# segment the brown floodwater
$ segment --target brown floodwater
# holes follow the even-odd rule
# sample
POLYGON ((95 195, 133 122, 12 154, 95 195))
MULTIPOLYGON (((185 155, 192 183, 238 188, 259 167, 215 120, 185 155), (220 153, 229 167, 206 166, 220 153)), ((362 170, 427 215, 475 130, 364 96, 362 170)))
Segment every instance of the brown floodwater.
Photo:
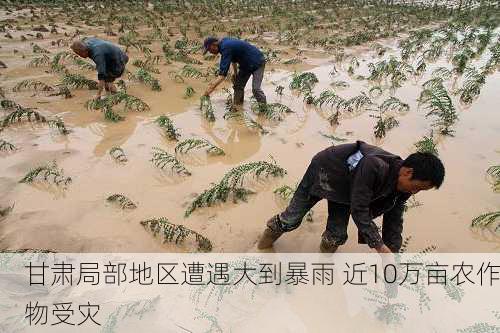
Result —
MULTIPOLYGON (((389 132, 383 140, 376 140, 373 135, 374 119, 369 111, 343 117, 338 126, 332 127, 327 120, 328 107, 321 109, 305 105, 302 98, 288 89, 293 70, 310 70, 321 80, 315 88, 315 94, 327 89, 333 80, 345 80, 351 86, 337 91, 345 98, 370 89, 366 81, 357 81, 347 75, 347 61, 342 64, 334 63, 333 57, 309 50, 300 53, 302 64, 290 66, 268 65, 263 87, 270 101, 288 105, 294 112, 280 122, 262 121, 269 134, 263 135, 235 120, 223 120, 225 96, 220 88, 212 97, 217 119, 214 123, 205 122, 199 111, 199 97, 208 83, 203 79, 186 79, 185 83, 175 83, 167 73, 182 67, 178 65, 159 65, 162 92, 154 92, 139 83, 128 82, 128 93, 140 98, 151 106, 148 112, 121 112, 127 119, 118 123, 107 122, 99 111, 87 111, 84 104, 96 91, 74 90, 74 98, 49 97, 31 92, 12 93, 12 87, 22 79, 30 78, 56 84, 57 75, 46 72, 47 68, 29 68, 25 65, 32 59, 30 41, 1 41, 0 58, 10 67, 0 70, 0 84, 7 93, 6 97, 26 106, 35 107, 44 114, 61 116, 72 132, 65 137, 44 125, 24 123, 6 128, 0 136, 21 149, 12 153, 0 153, 0 206, 15 205, 13 211, 0 222, 0 249, 38 248, 51 249, 61 252, 159 252, 189 251, 193 247, 162 244, 145 230, 138 222, 155 217, 166 217, 173 223, 182 224, 208 237, 213 242, 213 252, 253 252, 267 219, 284 208, 285 204, 272 191, 283 184, 292 186, 299 182, 312 156, 332 143, 319 132, 351 140, 364 140, 404 157, 414 151, 414 143, 430 132, 432 122, 415 102, 432 68, 447 64, 445 60, 429 65, 426 76, 418 80, 410 79, 393 94, 410 105, 410 112, 396 116, 401 124, 389 132), (184 211, 193 198, 219 179, 232 167, 251 161, 270 160, 269 155, 288 171, 286 177, 247 183, 259 193, 250 196, 247 203, 223 203, 214 207, 197 209, 189 218, 184 218, 184 211), (155 168, 150 161, 152 147, 160 147, 172 153, 176 143, 166 139, 153 121, 161 114, 169 115, 184 138, 199 137, 207 139, 224 149, 226 156, 210 157, 200 150, 179 158, 193 174, 189 177, 181 177, 155 168), (32 168, 54 160, 73 181, 66 190, 40 183, 26 185, 17 182, 32 168), (106 202, 106 198, 113 193, 122 193, 138 204, 136 210, 124 211, 106 202), (108 150, 119 145, 126 153, 129 162, 120 165, 111 158, 108 150), (189 99, 182 98, 187 84, 198 92, 189 99), (286 87, 282 97, 275 94, 277 84, 286 87), (334 65, 339 72, 338 76, 329 76, 334 65)), ((422 205, 411 209, 405 214, 404 235, 412 237, 408 251, 417 251, 434 244, 439 252, 497 252, 500 247, 500 237, 487 230, 471 230, 471 219, 482 213, 500 209, 500 196, 494 193, 485 176, 485 170, 500 160, 500 118, 498 114, 498 98, 500 75, 498 71, 488 77, 479 98, 466 108, 453 97, 459 116, 454 137, 439 137, 438 151, 446 167, 446 179, 441 189, 419 193, 416 198, 422 205)), ((314 222, 304 221, 301 227, 281 237, 272 251, 283 252, 317 252, 321 235, 326 225, 326 202, 322 201, 314 209, 314 222)), ((349 227, 349 239, 339 252, 363 252, 369 249, 364 245, 358 245, 356 229, 352 220, 349 227)), ((378 60, 368 47, 348 50, 359 57, 361 65, 355 74, 367 74, 367 62, 378 60)), ((397 53, 396 40, 379 41, 390 50, 386 54, 397 53)), ((54 53, 64 49, 50 46, 50 38, 36 43, 54 53)), ((252 92, 248 84, 244 110, 251 115, 249 98, 252 92)), ((140 55, 132 49, 128 70, 136 70, 130 63, 140 55)), ((390 95, 386 91, 374 101, 380 103, 390 95)), ((293 58, 298 51, 289 49, 285 58, 293 58)), ((96 73, 79 71, 94 79, 96 73)))

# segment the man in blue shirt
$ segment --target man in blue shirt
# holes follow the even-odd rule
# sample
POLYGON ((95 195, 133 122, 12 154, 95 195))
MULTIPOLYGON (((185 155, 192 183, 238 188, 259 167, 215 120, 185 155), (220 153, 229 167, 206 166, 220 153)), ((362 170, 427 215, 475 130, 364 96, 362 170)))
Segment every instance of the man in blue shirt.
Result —
POLYGON ((98 74, 98 89, 97 98, 100 98, 104 88, 108 91, 113 93, 116 92, 116 88, 113 83, 114 80, 122 75, 128 60, 127 54, 117 46, 107 41, 96 38, 87 38, 80 41, 76 41, 71 45, 71 49, 82 58, 91 58, 96 65, 96 67, 98 74))
POLYGON ((261 87, 264 73, 265 63, 265 58, 262 52, 256 47, 245 41, 226 37, 220 40, 214 37, 207 37, 204 42, 204 54, 209 52, 215 55, 219 53, 221 54, 219 73, 219 77, 212 83, 208 87, 204 95, 209 96, 216 88, 220 83, 224 81, 228 73, 231 62, 234 70, 233 78, 234 100, 234 104, 242 104, 244 99, 244 88, 251 75, 252 77, 252 91, 257 102, 266 104, 266 97, 261 87))

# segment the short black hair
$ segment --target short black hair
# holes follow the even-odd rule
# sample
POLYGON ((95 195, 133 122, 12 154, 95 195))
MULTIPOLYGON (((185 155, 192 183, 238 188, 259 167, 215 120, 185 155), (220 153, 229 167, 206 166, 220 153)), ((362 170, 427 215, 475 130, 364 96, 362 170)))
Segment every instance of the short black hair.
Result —
POLYGON ((403 162, 402 166, 412 168, 413 172, 412 179, 424 181, 430 181, 433 186, 437 189, 442 185, 444 179, 445 173, 445 169, 443 164, 440 159, 436 156, 430 153, 424 152, 417 152, 408 156, 403 162))

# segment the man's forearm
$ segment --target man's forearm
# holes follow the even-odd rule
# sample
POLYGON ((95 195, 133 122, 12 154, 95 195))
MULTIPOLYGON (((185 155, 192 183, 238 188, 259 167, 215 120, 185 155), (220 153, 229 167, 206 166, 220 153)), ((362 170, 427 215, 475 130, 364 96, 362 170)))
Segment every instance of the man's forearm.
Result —
POLYGON ((205 95, 209 95, 216 89, 218 85, 226 79, 226 77, 224 76, 219 76, 216 80, 209 84, 209 86, 206 92, 205 91, 205 95))

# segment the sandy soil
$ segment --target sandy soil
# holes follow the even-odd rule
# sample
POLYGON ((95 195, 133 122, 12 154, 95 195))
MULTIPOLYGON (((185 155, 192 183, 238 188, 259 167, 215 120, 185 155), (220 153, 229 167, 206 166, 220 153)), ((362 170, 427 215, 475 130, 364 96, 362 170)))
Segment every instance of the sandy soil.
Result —
MULTIPOLYGON (((426 76, 417 81, 411 79, 394 94, 410 106, 410 112, 399 116, 400 126, 390 131, 382 141, 373 137, 374 119, 366 112, 342 119, 340 125, 333 128, 326 119, 328 111, 306 106, 299 95, 288 90, 292 70, 311 70, 321 79, 314 92, 326 90, 334 79, 347 81, 351 87, 338 91, 347 98, 368 90, 367 85, 347 75, 347 64, 333 64, 332 57, 316 51, 302 52, 303 64, 291 66, 268 66, 263 87, 269 99, 288 105, 295 112, 279 123, 262 122, 272 133, 262 135, 233 120, 223 120, 225 95, 220 92, 211 97, 216 109, 216 123, 207 123, 200 115, 198 98, 208 84, 203 80, 187 79, 185 84, 174 83, 167 73, 179 65, 159 65, 162 92, 154 92, 139 83, 130 83, 128 92, 150 104, 151 111, 142 113, 129 112, 122 123, 107 122, 99 111, 87 111, 83 104, 96 93, 86 90, 74 90, 74 98, 46 97, 32 92, 12 93, 12 87, 22 79, 35 78, 48 83, 57 83, 57 77, 41 68, 29 68, 25 65, 31 58, 31 43, 1 39, 0 57, 9 67, 0 71, 0 84, 6 92, 6 97, 24 105, 38 108, 43 114, 61 116, 72 132, 64 137, 46 126, 25 124, 8 127, 1 136, 21 149, 0 155, 0 205, 15 205, 13 212, 0 223, 0 248, 42 248, 65 252, 133 252, 190 251, 193 247, 163 245, 139 225, 140 220, 164 216, 174 223, 184 225, 208 237, 214 245, 213 252, 257 252, 255 245, 267 219, 284 208, 284 204, 272 191, 285 183, 292 186, 300 180, 312 156, 332 143, 319 132, 344 138, 349 141, 362 140, 376 144, 403 157, 414 151, 413 144, 430 131, 430 121, 415 102, 426 76), (198 209, 188 218, 184 218, 184 210, 193 197, 221 178, 230 168, 245 162, 269 159, 269 154, 289 173, 282 179, 271 179, 250 185, 259 192, 246 203, 225 203, 215 207, 198 209), (202 136, 225 150, 226 156, 208 157, 201 151, 180 158, 194 175, 182 178, 156 169, 150 162, 152 146, 157 146, 171 152, 176 144, 163 137, 153 120, 160 114, 167 114, 180 130, 183 139, 202 136), (17 183, 31 167, 55 160, 74 181, 65 191, 40 183, 28 185, 17 183), (107 203, 106 196, 120 192, 138 204, 138 209, 123 211, 107 203), (113 146, 120 146, 127 154, 128 162, 120 166, 107 154, 113 146), (187 83, 198 93, 189 99, 182 98, 187 83), (274 91, 277 84, 286 87, 281 98, 274 91), (332 78, 329 74, 334 65, 341 73, 332 78), (13 53, 13 48, 28 56, 24 59, 13 53)), ((411 209, 405 214, 404 236, 412 235, 409 251, 416 251, 434 244, 440 252, 497 252, 500 248, 500 239, 491 232, 469 229, 471 219, 481 213, 500 209, 499 198, 485 178, 485 169, 499 161, 500 123, 497 107, 500 73, 496 72, 488 78, 479 98, 469 108, 456 103, 460 119, 455 128, 456 136, 440 138, 438 150, 448 172, 442 189, 418 194, 416 198, 422 205, 411 209)), ((314 207, 314 222, 304 222, 299 229, 282 237, 271 251, 286 252, 317 252, 321 234, 326 226, 326 201, 314 207)), ((361 252, 369 250, 365 245, 358 245, 356 230, 351 220, 348 242, 339 252, 361 252)), ((362 65, 355 73, 367 73, 366 63, 374 60, 375 53, 366 47, 346 51, 358 55, 362 65)), ((50 38, 35 42, 54 53, 67 48, 50 46, 50 38)), ((386 54, 397 53, 397 40, 385 40, 379 42, 390 49, 386 54)), ((247 86, 245 109, 250 113, 250 85, 247 86)), ((139 55, 132 49, 128 69, 135 69, 131 64, 139 55)), ((375 100, 380 102, 390 95, 386 93, 375 100)), ((85 76, 95 79, 95 73, 87 71, 85 76)), ((427 73, 442 63, 430 65, 427 73)), ((288 49, 291 59, 296 51, 288 49)))

